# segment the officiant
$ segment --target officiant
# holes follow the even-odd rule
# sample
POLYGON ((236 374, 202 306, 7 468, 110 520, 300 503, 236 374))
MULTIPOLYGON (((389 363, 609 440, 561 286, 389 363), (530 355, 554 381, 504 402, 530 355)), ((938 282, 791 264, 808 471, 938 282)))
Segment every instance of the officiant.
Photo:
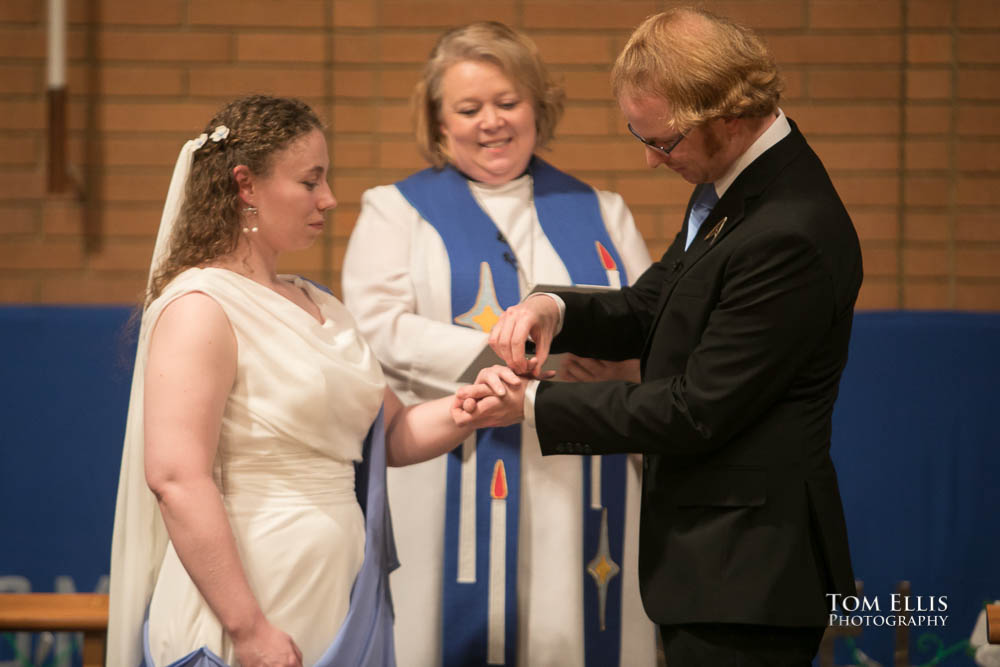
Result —
MULTIPOLYGON (((431 166, 401 181, 366 191, 343 265, 343 298, 383 364, 389 382, 404 400, 414 402, 451 393, 482 350, 497 316, 540 284, 624 286, 641 274, 651 261, 628 208, 618 194, 597 190, 548 164, 538 153, 550 143, 563 110, 564 93, 548 73, 532 41, 500 23, 482 21, 449 31, 436 43, 413 95, 417 145, 431 166)), ((402 470, 389 470, 389 495, 401 566, 392 576, 398 655, 402 667, 451 664, 654 665, 655 630, 640 607, 637 582, 638 462, 627 457, 541 457, 534 430, 519 426, 481 430, 453 454, 402 470)), ((569 356, 558 370, 560 379, 574 381, 638 378, 637 361, 609 362, 569 356)))

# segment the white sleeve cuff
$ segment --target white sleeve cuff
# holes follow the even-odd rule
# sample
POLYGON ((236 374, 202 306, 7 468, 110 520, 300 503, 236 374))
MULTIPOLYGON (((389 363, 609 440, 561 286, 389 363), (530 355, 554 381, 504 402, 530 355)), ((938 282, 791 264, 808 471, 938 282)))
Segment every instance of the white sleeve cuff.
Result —
POLYGON ((559 311, 559 315, 555 335, 558 335, 562 330, 565 314, 566 305, 563 299, 554 293, 542 292, 538 292, 529 295, 529 299, 532 296, 546 296, 555 301, 559 311))
POLYGON ((525 391, 523 408, 524 416, 524 426, 535 429, 535 407, 534 407, 536 395, 539 384, 539 380, 530 380, 525 391))

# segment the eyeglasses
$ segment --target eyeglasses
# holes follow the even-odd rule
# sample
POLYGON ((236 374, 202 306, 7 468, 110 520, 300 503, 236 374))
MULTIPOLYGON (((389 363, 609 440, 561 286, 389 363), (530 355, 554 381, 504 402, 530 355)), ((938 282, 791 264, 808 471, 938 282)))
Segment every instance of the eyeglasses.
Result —
POLYGON ((662 153, 663 155, 668 156, 686 136, 689 130, 683 132, 667 147, 660 146, 644 138, 634 130, 630 123, 627 123, 627 128, 631 134, 643 144, 653 149, 662 153))

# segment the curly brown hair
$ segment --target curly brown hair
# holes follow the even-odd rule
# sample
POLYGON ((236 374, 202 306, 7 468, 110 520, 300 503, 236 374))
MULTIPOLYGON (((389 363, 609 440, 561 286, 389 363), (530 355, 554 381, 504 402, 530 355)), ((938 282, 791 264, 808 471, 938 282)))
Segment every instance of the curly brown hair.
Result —
POLYGON ((219 124, 229 128, 228 136, 217 142, 210 140, 194 152, 183 204, 170 238, 168 255, 152 277, 146 296, 147 305, 159 295, 167 284, 182 271, 208 262, 235 250, 241 229, 241 209, 245 207, 232 171, 236 166, 245 165, 254 175, 265 176, 273 164, 274 155, 300 137, 316 129, 323 129, 322 123, 310 107, 300 100, 259 95, 253 95, 234 100, 221 109, 206 125, 204 132, 210 135, 219 124))
POLYGON ((536 148, 544 148, 553 137, 564 108, 565 92, 550 75, 533 41, 525 35, 497 21, 481 21, 450 30, 442 35, 434 47, 412 95, 417 145, 424 157, 436 168, 441 168, 450 161, 444 146, 445 142, 440 126, 440 114, 442 97, 441 82, 446 71, 453 65, 465 61, 486 62, 496 65, 513 84, 531 99, 534 109, 537 134, 536 148))
POLYGON ((783 85, 772 55, 763 40, 751 29, 706 10, 690 7, 676 7, 646 19, 632 34, 613 67, 611 78, 613 94, 619 99, 624 95, 647 94, 666 99, 671 105, 672 117, 664 120, 676 131, 684 131, 713 118, 761 117, 775 113, 783 85))

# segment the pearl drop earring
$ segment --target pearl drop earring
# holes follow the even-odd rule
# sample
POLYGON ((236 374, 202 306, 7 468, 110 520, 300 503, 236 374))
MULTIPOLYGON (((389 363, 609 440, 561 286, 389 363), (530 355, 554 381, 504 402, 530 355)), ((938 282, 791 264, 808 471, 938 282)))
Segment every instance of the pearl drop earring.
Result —
MULTIPOLYGON (((244 214, 248 216, 256 216, 258 213, 258 209, 252 206, 248 206, 243 209, 244 214)), ((254 233, 258 232, 258 226, 255 225, 251 227, 245 226, 242 229, 243 233, 254 233)))

